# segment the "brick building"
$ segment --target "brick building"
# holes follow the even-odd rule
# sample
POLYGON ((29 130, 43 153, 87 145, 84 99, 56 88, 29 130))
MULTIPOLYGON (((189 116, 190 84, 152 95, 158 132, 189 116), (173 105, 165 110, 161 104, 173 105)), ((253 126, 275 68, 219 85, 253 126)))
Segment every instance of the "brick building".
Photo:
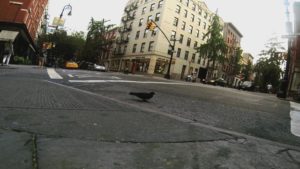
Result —
MULTIPOLYGON (((4 43, 6 41, 12 41, 14 44, 14 49, 17 54, 25 56, 31 55, 37 52, 37 47, 36 49, 35 41, 38 35, 42 31, 42 27, 45 23, 44 24, 45 18, 45 12, 47 8, 48 0, 1 0, 0 3, 0 43, 4 43)), ((0 45, 0 54, 2 49, 0 45)))

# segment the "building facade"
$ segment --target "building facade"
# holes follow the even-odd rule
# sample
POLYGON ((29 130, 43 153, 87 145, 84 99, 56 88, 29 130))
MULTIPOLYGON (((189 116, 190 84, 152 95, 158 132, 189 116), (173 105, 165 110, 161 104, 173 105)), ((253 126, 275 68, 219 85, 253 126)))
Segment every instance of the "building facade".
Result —
POLYGON ((225 79, 231 86, 236 86, 239 82, 241 80, 237 73, 239 73, 235 70, 237 69, 237 65, 235 64, 239 63, 237 59, 237 50, 241 48, 241 40, 243 36, 242 35, 236 27, 231 23, 230 22, 226 22, 225 24, 224 22, 223 32, 223 36, 228 48, 225 61, 221 66, 222 69, 219 72, 219 77, 221 77, 225 79))
POLYGON ((44 22, 44 18, 46 9, 47 8, 48 0, 0 0, 0 28, 1 32, 6 32, 0 35, 0 41, 4 41, 9 39, 14 41, 18 37, 18 41, 25 42, 32 51, 36 53, 35 41, 37 37, 39 32, 42 31, 41 27, 44 22), (14 38, 12 38, 13 33, 18 35, 14 38))
POLYGON ((114 56, 110 58, 110 69, 118 71, 141 72, 149 74, 165 75, 168 68, 170 57, 170 44, 175 46, 173 53, 173 58, 170 71, 171 73, 171 77, 177 79, 182 79, 187 75, 196 72, 198 72, 201 67, 205 68, 207 60, 198 58, 200 57, 196 52, 195 47, 198 47, 207 40, 203 38, 207 32, 211 22, 212 16, 215 14, 209 10, 204 2, 199 0, 129 0, 125 8, 116 42, 116 46, 114 50, 114 56), (150 31, 145 28, 150 19, 154 21, 160 29, 156 28, 154 31, 150 31))
POLYGON ((294 5, 294 17, 295 15, 294 22, 294 32, 295 36, 294 38, 290 38, 289 43, 290 43, 288 47, 290 48, 290 52, 288 55, 290 56, 287 56, 290 62, 289 63, 289 70, 288 74, 289 78, 288 94, 291 95, 298 92, 298 89, 300 89, 300 35, 299 37, 300 31, 300 2, 295 2, 294 5))
POLYGON ((113 49, 117 48, 116 47, 115 43, 116 41, 117 33, 119 29, 119 27, 114 27, 112 28, 106 32, 105 37, 107 44, 102 48, 104 48, 101 53, 100 60, 98 62, 102 65, 106 65, 104 66, 108 69, 106 70, 110 70, 110 58, 113 58, 114 56, 113 49))

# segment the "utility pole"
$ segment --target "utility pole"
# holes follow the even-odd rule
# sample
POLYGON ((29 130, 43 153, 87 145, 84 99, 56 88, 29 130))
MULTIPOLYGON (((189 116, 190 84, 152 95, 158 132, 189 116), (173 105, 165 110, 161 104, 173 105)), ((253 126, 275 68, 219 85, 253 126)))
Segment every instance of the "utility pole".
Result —
POLYGON ((170 47, 171 47, 170 56, 170 58, 167 71, 166 75, 164 76, 166 79, 170 79, 171 77, 170 72, 173 56, 175 48, 176 41, 180 41, 175 39, 177 38, 174 35, 173 39, 170 39, 170 41, 162 29, 152 20, 150 20, 147 24, 146 30, 147 29, 148 29, 152 31, 154 31, 155 28, 158 28, 162 33, 168 42, 170 47), (170 42, 173 41, 173 44, 170 42))
POLYGON ((289 78, 290 65, 291 55, 291 51, 292 33, 292 24, 290 20, 289 4, 290 6, 289 0, 284 0, 284 4, 286 8, 286 13, 285 11, 286 17, 286 31, 288 35, 288 44, 287 59, 286 64, 284 77, 281 83, 280 89, 279 90, 277 94, 277 97, 282 98, 286 98, 288 94, 289 78))

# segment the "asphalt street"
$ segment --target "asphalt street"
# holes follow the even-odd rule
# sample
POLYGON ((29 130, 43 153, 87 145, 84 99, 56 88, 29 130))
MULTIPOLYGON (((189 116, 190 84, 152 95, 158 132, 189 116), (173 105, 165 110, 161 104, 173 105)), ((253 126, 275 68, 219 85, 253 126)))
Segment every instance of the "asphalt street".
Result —
POLYGON ((2 168, 18 169, 27 168, 71 168, 162 168, 211 168, 215 169, 250 168, 300 168, 300 138, 291 133, 290 101, 281 100, 270 94, 257 93, 201 84, 170 80, 151 76, 79 70, 53 69, 42 69, 35 66, 20 66, 12 65, 0 67, 0 147, 2 151, 0 161, 2 168), (144 102, 133 96, 128 92, 149 92, 154 91, 155 95, 150 101, 144 102))

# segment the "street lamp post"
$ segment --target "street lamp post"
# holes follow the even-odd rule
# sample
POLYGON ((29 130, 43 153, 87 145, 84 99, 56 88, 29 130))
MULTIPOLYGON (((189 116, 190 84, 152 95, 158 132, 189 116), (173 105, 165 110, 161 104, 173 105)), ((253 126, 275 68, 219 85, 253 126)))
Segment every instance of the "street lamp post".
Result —
MULTIPOLYGON (((68 16, 71 16, 72 14, 72 7, 69 3, 68 5, 65 5, 59 17, 59 22, 60 22, 63 16, 63 14, 65 10, 69 10, 68 16)), ((59 25, 60 24, 57 24, 56 29, 57 30, 59 25)))

